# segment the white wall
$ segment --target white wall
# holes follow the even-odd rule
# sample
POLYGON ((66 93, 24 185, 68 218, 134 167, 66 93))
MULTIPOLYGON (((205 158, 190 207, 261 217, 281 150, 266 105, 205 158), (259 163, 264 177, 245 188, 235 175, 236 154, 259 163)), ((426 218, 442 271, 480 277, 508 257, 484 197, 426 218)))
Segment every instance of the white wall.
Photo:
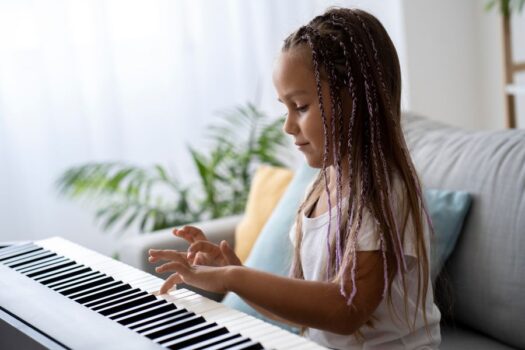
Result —
MULTIPOLYGON (((488 12, 484 10, 485 0, 466 0, 462 1, 448 0, 437 1, 427 0, 402 0, 405 27, 408 77, 411 100, 410 109, 427 117, 454 125, 475 129, 497 129, 505 127, 505 113, 503 101, 503 56, 501 28, 501 19, 497 11, 488 12)), ((525 14, 513 18, 514 48, 516 59, 525 57, 525 43, 523 39, 525 14)), ((518 109, 519 119, 524 119, 523 114, 525 109, 518 109)))

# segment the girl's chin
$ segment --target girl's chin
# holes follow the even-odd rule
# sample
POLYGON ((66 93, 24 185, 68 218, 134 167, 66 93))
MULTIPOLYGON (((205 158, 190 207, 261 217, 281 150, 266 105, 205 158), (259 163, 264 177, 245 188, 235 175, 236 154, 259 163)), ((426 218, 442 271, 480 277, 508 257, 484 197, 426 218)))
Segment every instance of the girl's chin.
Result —
POLYGON ((315 159, 315 158, 305 154, 305 159, 309 166, 313 168, 316 168, 321 169, 322 167, 322 159, 315 159))

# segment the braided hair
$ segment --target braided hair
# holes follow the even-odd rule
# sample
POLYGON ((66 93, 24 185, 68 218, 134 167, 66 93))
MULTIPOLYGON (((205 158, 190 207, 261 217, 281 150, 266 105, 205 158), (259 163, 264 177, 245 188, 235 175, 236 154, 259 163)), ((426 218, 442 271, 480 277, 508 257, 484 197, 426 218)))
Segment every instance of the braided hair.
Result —
MULTIPOLYGON (((398 57, 394 46, 383 26, 375 17, 362 10, 339 8, 331 8, 294 32, 285 39, 282 51, 303 50, 311 61, 315 79, 324 136, 322 168, 296 214, 296 241, 291 273, 292 277, 304 279, 300 256, 302 235, 301 218, 306 208, 318 198, 322 191, 326 192, 329 215, 336 209, 337 227, 333 236, 329 219, 326 235, 327 264, 326 279, 339 283, 340 291, 351 307, 358 291, 356 287, 358 235, 363 225, 365 213, 371 217, 374 227, 378 233, 383 264, 383 298, 387 297, 392 311, 391 286, 395 276, 400 276, 405 293, 405 320, 409 323, 407 304, 407 285, 405 279, 407 268, 402 243, 405 239, 405 232, 410 216, 414 230, 415 247, 418 258, 417 308, 422 306, 425 325, 427 318, 424 305, 428 289, 429 264, 424 235, 423 215, 432 229, 430 218, 425 208, 419 179, 409 154, 400 125, 401 76, 398 57), (399 176, 404 205, 401 216, 394 208, 400 204, 393 187, 393 173, 399 176), (335 209, 331 199, 327 169, 333 165, 336 174, 335 209), (326 111, 321 88, 321 81, 328 82, 331 111, 326 111), (351 108, 344 108, 343 93, 350 97, 351 108), (348 177, 343 181, 343 161, 348 167, 348 177), (349 196, 343 199, 343 193, 349 196)), ((415 327, 415 316, 411 327, 415 327)))

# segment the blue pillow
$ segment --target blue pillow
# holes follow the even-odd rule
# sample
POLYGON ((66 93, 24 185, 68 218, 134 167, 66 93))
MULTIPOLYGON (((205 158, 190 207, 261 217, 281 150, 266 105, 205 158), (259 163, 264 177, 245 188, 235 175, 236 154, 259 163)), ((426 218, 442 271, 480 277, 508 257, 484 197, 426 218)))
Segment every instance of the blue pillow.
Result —
MULTIPOLYGON (((319 170, 303 165, 297 172, 259 235, 245 264, 248 267, 284 276, 288 276, 293 251, 293 247, 289 239, 289 231, 293 225, 297 209, 304 196, 304 192, 319 170)), ((465 192, 457 192, 445 190, 425 190, 424 194, 427 205, 435 230, 435 237, 431 251, 431 274, 433 282, 454 247, 460 232, 466 214, 470 206, 471 196, 465 192)), ((296 333, 299 330, 266 318, 253 309, 234 293, 230 293, 224 298, 223 303, 228 306, 282 327, 296 333)))
MULTIPOLYGON (((312 168, 306 165, 299 168, 270 217, 264 226, 252 248, 251 253, 245 263, 245 266, 275 274, 287 276, 289 271, 291 259, 293 254, 293 247, 289 239, 289 231, 293 225, 297 210, 304 197, 304 193, 309 183, 313 180, 319 169, 312 168)), ((297 334, 297 330, 267 318, 261 315, 247 304, 237 295, 230 293, 224 298, 223 303, 228 306, 282 327, 297 334)))
POLYGON ((470 194, 466 192, 435 189, 424 190, 424 194, 430 216, 434 227, 435 235, 432 242, 430 258, 431 268, 431 276, 433 283, 452 252, 455 246, 463 225, 465 217, 470 207, 472 199, 470 194))

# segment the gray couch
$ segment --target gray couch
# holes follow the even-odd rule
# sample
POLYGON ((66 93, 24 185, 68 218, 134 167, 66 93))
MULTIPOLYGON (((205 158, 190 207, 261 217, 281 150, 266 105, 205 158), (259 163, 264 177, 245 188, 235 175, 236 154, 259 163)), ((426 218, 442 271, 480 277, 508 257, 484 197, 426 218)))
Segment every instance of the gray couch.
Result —
MULTIPOLYGON (((438 279, 435 289, 437 301, 443 314, 441 349, 525 349, 525 130, 470 131, 445 125, 416 116, 407 114, 403 119, 405 133, 415 164, 426 187, 469 191, 473 196, 473 202, 457 244, 438 279)), ((154 247, 185 249, 186 245, 166 230, 147 235, 134 237, 123 242, 119 253, 122 261, 153 273, 152 267, 146 262, 147 248, 154 247)), ((228 240, 232 245, 234 229, 241 217, 235 216, 198 224, 213 241, 228 240)))

